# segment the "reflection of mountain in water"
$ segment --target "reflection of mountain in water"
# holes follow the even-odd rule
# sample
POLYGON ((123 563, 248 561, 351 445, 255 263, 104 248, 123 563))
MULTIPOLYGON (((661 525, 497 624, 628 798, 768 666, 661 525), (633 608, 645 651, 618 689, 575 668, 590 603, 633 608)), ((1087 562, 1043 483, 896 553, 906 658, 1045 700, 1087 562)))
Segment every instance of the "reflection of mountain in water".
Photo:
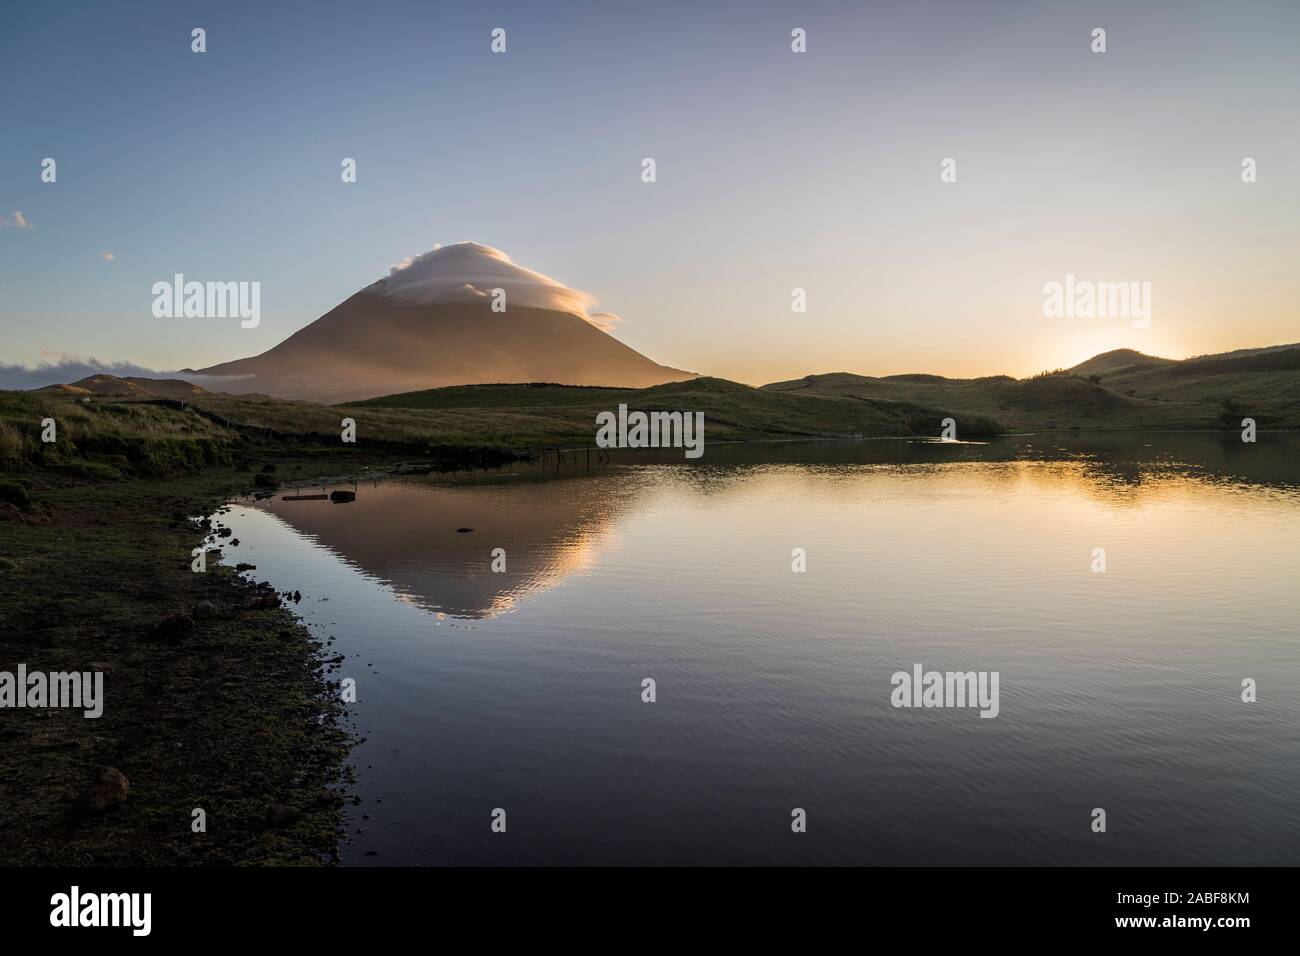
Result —
POLYGON ((400 599, 430 610, 466 618, 488 617, 510 610, 520 597, 555 586, 566 576, 586 570, 599 548, 608 546, 614 527, 613 517, 632 482, 613 480, 605 479, 537 482, 515 481, 447 487, 407 481, 360 486, 356 502, 335 505, 326 500, 286 501, 280 496, 256 504, 332 552, 393 587, 400 599), (492 550, 505 549, 506 572, 492 572, 492 550))
MULTIPOLYGON (((439 484, 394 481, 360 486, 356 502, 266 500, 256 504, 365 572, 392 586, 400 599, 429 610, 467 618, 487 617, 510 610, 521 597, 556 586, 568 575, 586 571, 615 538, 617 518, 631 512, 633 498, 652 487, 699 499, 743 497, 749 479, 784 464, 792 500, 806 493, 828 500, 855 492, 856 484, 835 479, 858 477, 862 468, 886 468, 911 484, 944 469, 968 465, 971 485, 1012 487, 1019 482, 1044 483, 1112 509, 1141 507, 1159 502, 1166 492, 1188 482, 1267 487, 1294 496, 1300 436, 1270 433, 1254 446, 1221 435, 1121 433, 1085 436, 1037 434, 964 445, 899 441, 765 443, 710 446, 701 463, 684 463, 676 449, 616 455, 613 465, 586 472, 588 458, 571 455, 543 466, 516 465, 517 478, 486 475, 439 484), (492 550, 506 551, 506 573, 492 572, 492 550)), ((752 519, 759 527, 770 516, 758 510, 752 519)))

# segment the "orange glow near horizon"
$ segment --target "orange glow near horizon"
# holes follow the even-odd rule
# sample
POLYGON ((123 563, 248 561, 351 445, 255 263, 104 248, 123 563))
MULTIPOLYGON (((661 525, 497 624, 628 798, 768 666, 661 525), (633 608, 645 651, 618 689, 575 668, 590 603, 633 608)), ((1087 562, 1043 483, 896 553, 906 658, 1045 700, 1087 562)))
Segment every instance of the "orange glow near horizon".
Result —
POLYGON ((710 375, 756 386, 808 376, 843 372, 872 377, 922 373, 961 379, 1006 375, 1023 379, 1044 371, 1071 368, 1096 356, 1120 349, 1129 349, 1154 357, 1178 360, 1204 355, 1287 344, 1300 338, 1300 333, 1258 341, 1239 335, 1211 341, 1208 337, 1168 334, 1157 328, 1116 330, 1113 324, 1106 328, 1078 328, 1049 341, 1016 343, 1025 347, 974 351, 956 343, 951 346, 937 345, 932 349, 905 348, 896 345, 885 355, 882 349, 847 348, 786 354, 777 358, 757 352, 730 355, 727 361, 696 367, 689 363, 677 365, 710 375))

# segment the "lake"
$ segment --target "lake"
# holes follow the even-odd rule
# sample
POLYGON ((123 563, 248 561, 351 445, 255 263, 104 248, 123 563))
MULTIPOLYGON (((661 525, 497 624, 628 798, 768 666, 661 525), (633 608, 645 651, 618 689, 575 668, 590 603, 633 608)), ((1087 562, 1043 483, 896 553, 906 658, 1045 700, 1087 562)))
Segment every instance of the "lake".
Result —
POLYGON ((256 564, 249 576, 304 595, 297 611, 345 662, 333 676, 356 680, 357 781, 342 860, 351 865, 579 864, 996 865, 1051 864, 1240 865, 1300 863, 1300 640, 1297 625, 1300 506, 1300 437, 1263 433, 1255 445, 1221 434, 1028 435, 978 445, 896 440, 711 445, 697 462, 670 451, 628 453, 604 463, 580 453, 484 472, 317 486, 233 503, 221 519, 241 542, 224 559, 256 564), (932 670, 999 674, 997 717, 969 707, 893 707, 893 673, 932 670), (282 499, 339 488, 356 490, 355 502, 282 499), (1257 681, 1257 701, 1242 701, 1245 678, 1257 681), (792 832, 794 809, 806 812, 806 832, 792 832), (1106 832, 1093 832, 1094 808, 1105 810, 1106 832), (496 809, 506 811, 506 832, 491 830, 496 809), (493 571, 493 549, 504 549, 505 571, 493 571), (645 678, 654 679, 654 702, 642 701, 645 678), (791 570, 802 548, 806 571, 791 570))

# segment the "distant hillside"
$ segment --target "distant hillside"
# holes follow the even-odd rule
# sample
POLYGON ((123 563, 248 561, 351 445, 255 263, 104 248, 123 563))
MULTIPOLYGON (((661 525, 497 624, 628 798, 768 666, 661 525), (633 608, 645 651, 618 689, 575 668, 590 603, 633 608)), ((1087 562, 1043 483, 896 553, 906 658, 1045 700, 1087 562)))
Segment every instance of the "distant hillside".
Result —
MULTIPOLYGON (((836 373, 830 376, 815 376, 763 386, 763 390, 807 397, 834 397, 940 406, 950 409, 958 422, 960 436, 965 430, 962 422, 972 419, 993 419, 1010 428, 1069 428, 1077 425, 1082 428, 1114 427, 1114 421, 1133 419, 1135 401, 1115 394, 1085 379, 1063 373, 1021 381, 1002 376, 977 379, 947 379, 925 376, 877 378, 836 373)), ((1151 427, 1169 427, 1170 422, 1164 418, 1144 422, 1151 427)))
MULTIPOLYGON (((544 384, 460 386, 398 394, 351 404, 347 407, 472 412, 499 420, 515 417, 520 428, 538 428, 537 416, 543 416, 551 438, 581 444, 592 442, 596 414, 626 404, 630 409, 648 411, 699 411, 705 414, 706 432, 710 440, 785 437, 807 437, 860 434, 867 436, 922 434, 937 435, 950 410, 921 403, 832 395, 810 398, 785 395, 715 378, 702 378, 639 389, 617 389, 544 384)), ((1004 430, 997 421, 970 415, 963 430, 969 434, 997 434, 1004 430)))
POLYGON ((1157 357, 1126 349, 1103 353, 1069 369, 1021 380, 1000 376, 972 379, 952 379, 918 374, 872 377, 833 373, 765 385, 763 390, 813 397, 833 396, 915 403, 952 408, 961 415, 993 418, 1014 429, 1189 429, 1222 428, 1249 415, 1265 428, 1300 428, 1300 345, 1288 345, 1176 360, 1157 357))
POLYGON ((70 384, 49 385, 36 391, 52 392, 76 396, 148 397, 184 398, 204 394, 205 390, 186 381, 175 379, 153 379, 141 377, 121 377, 102 373, 87 377, 70 384))
POLYGON ((1117 349, 1093 357, 1065 371, 1085 377, 1092 374, 1105 374, 1126 368, 1139 367, 1153 367, 1178 364, 1176 360, 1150 356, 1132 349, 1117 349))
POLYGON ((637 393, 637 389, 539 383, 463 385, 401 393, 350 403, 352 407, 409 408, 489 408, 512 407, 518 408, 557 407, 586 404, 614 405, 637 393))
MULTIPOLYGON (((109 478, 125 474, 166 475, 239 456, 250 442, 270 442, 304 451, 347 454, 351 448, 407 452, 455 461, 498 460, 502 454, 532 453, 545 448, 594 446, 597 412, 614 411, 621 402, 633 410, 704 412, 706 442, 819 437, 937 435, 950 411, 913 404, 837 397, 803 397, 763 391, 729 381, 707 378, 640 389, 615 389, 545 384, 470 386, 418 391, 340 407, 203 391, 182 404, 141 395, 99 396, 87 403, 66 387, 22 392, 0 391, 0 473, 40 465, 83 476, 109 478), (341 418, 355 419, 358 445, 346 447, 339 442, 341 418), (40 423, 48 415, 58 419, 59 442, 43 444, 40 423)), ((964 436, 1000 433, 998 423, 970 416, 961 418, 964 436)))
POLYGON ((1300 370, 1300 345, 1280 349, 1252 351, 1245 353, 1231 353, 1219 356, 1204 356, 1191 359, 1179 364, 1173 371, 1177 374, 1201 374, 1225 372, 1237 373, 1246 372, 1293 371, 1300 370))
POLYGON ((71 384, 53 384, 32 390, 33 393, 42 393, 59 394, 73 396, 88 396, 93 394, 90 390, 71 384))

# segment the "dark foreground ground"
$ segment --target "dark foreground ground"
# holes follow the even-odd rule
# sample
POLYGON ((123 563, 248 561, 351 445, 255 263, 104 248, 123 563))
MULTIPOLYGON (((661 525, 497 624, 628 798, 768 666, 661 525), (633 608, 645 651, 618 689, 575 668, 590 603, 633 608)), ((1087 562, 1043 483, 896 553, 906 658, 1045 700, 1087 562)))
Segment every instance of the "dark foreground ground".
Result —
POLYGON ((0 864, 319 864, 334 858, 350 776, 346 761, 352 738, 331 677, 330 654, 292 613, 292 599, 246 582, 214 554, 230 542, 201 519, 231 497, 297 479, 387 470, 395 463, 392 456, 355 454, 343 465, 337 455, 234 448, 214 448, 211 460, 173 468, 167 477, 104 476, 77 456, 10 477, 0 509, 0 671, 103 671, 103 716, 89 720, 79 709, 0 709, 0 864), (207 572, 191 571, 192 550, 207 542, 207 572), (206 832, 194 832, 195 809, 206 811, 206 832))

